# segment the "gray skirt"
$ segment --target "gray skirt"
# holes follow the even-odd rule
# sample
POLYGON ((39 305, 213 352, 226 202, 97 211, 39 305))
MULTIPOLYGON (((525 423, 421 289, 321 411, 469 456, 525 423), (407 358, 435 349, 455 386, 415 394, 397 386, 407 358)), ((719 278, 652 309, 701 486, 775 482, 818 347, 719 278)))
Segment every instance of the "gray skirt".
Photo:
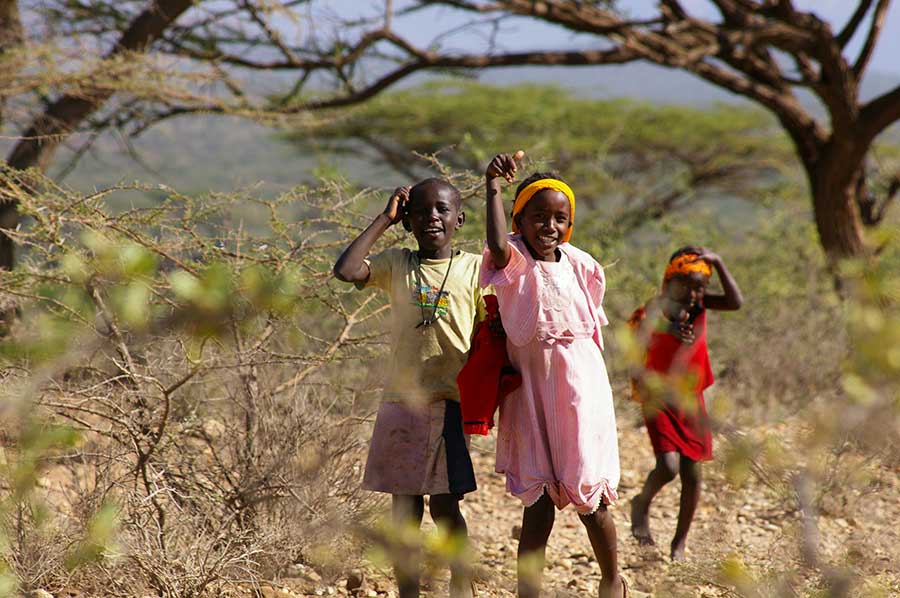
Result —
POLYGON ((461 496, 476 489, 474 472, 468 449, 468 437, 464 434, 459 402, 450 400, 440 400, 425 405, 415 406, 399 402, 383 401, 378 410, 364 475, 363 489, 401 495, 425 495, 450 494, 461 496))

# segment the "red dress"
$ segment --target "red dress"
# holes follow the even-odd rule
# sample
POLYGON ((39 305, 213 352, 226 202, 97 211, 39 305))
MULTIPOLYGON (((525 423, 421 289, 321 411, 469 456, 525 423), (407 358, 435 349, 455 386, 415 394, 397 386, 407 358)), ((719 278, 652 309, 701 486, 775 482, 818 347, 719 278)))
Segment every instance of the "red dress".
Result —
POLYGON ((645 370, 668 376, 676 376, 685 381, 680 383, 676 377, 666 381, 668 385, 689 384, 686 396, 642 401, 642 408, 649 436, 655 453, 676 452, 694 461, 703 461, 712 459, 712 436, 703 393, 714 381, 707 349, 706 314, 705 309, 694 320, 695 341, 686 345, 676 336, 667 332, 654 331, 649 340, 645 363, 645 370))

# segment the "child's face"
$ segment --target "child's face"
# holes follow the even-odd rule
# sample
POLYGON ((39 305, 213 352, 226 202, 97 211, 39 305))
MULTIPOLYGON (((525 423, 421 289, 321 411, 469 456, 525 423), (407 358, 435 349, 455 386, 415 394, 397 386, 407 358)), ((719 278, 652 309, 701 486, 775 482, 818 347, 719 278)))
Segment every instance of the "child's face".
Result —
POLYGON ((666 296, 671 300, 689 309, 697 305, 702 305, 702 301, 709 278, 705 275, 699 272, 693 272, 688 275, 681 275, 675 276, 668 281, 666 285, 666 296))
POLYGON ((460 208, 458 198, 451 188, 435 184, 426 187, 411 197, 406 207, 406 216, 410 229, 418 243, 419 249, 429 251, 438 251, 448 248, 452 240, 454 232, 463 225, 465 217, 460 208))
POLYGON ((569 201, 565 194, 557 190, 545 189, 536 193, 516 217, 519 230, 536 260, 549 261, 556 261, 555 253, 565 234, 571 226, 571 214, 569 201))

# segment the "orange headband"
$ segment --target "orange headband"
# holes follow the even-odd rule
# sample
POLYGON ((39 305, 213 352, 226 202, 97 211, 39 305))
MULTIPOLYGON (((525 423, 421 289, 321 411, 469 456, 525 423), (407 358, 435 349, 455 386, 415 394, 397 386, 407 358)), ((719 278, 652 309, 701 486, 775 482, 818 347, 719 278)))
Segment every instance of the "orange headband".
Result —
POLYGON ((704 260, 696 260, 698 254, 692 253, 688 253, 677 256, 669 263, 665 271, 664 280, 666 281, 677 275, 690 275, 691 273, 698 272, 708 277, 712 275, 712 269, 708 263, 704 260))
POLYGON ((515 220, 515 216, 522 211, 527 203, 537 192, 548 189, 555 190, 561 192, 568 198, 570 206, 570 225, 566 232, 563 236, 562 243, 568 242, 571 237, 573 230, 575 210, 575 198, 573 190, 564 182, 556 179, 540 179, 526 186, 517 196, 514 203, 512 211, 512 229, 514 233, 518 233, 518 227, 515 220))

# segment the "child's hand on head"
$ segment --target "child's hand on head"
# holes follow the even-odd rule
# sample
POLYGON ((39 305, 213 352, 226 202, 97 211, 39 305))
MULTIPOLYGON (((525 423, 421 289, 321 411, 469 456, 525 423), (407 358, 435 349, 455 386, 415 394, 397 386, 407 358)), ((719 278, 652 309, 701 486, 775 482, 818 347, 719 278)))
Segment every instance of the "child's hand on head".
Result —
POLYGON ((701 261, 706 261, 711 267, 718 263, 721 263, 721 257, 717 254, 706 248, 700 248, 699 253, 690 261, 694 262, 701 261))
POLYGON ((505 178, 508 182, 512 182, 515 178, 517 167, 517 162, 521 160, 524 156, 524 151, 519 150, 512 155, 506 154, 499 154, 494 157, 489 164, 486 170, 486 178, 489 180, 501 177, 505 178))
POLYGON ((398 223, 402 217, 403 211, 409 199, 410 186, 402 186, 395 189, 388 202, 385 208, 384 213, 390 220, 391 225, 398 223))

